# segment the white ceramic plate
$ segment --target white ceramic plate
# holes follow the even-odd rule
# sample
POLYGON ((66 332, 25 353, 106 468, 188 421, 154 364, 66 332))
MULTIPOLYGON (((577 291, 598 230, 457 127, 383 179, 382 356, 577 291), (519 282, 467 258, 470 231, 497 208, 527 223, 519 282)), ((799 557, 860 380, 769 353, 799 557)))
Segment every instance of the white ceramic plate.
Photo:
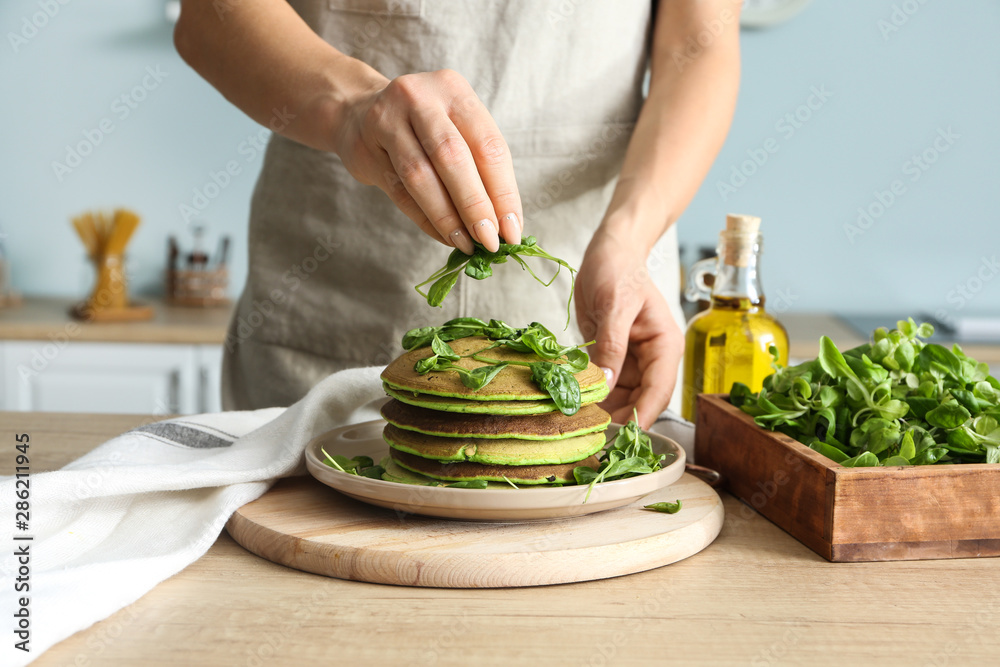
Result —
MULTIPOLYGON (((376 480, 340 472, 324 464, 320 447, 331 453, 351 457, 365 454, 377 462, 388 453, 388 446, 382 438, 383 419, 334 429, 316 438, 306 446, 306 463, 310 474, 321 482, 357 500, 405 513, 469 520, 492 521, 516 521, 530 519, 549 519, 583 515, 627 505, 652 492, 671 484, 680 478, 684 472, 686 458, 684 450, 675 442, 659 434, 649 432, 655 452, 666 454, 662 469, 656 472, 627 479, 597 484, 584 505, 587 486, 493 489, 469 489, 419 486, 376 480)), ((612 424, 606 433, 609 438, 617 433, 619 425, 612 424)))

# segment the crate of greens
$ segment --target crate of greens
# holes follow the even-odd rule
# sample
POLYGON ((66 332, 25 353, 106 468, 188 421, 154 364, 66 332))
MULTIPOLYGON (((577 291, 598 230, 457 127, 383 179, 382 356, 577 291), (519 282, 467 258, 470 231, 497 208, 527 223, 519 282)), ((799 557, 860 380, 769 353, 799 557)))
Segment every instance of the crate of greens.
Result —
POLYGON ((747 503, 738 514, 749 521, 758 511, 830 561, 859 561, 1000 556, 1000 384, 986 365, 966 356, 957 345, 951 348, 923 342, 934 330, 911 320, 899 322, 895 330, 876 329, 870 343, 842 352, 826 337, 821 338, 819 358, 793 367, 776 367, 757 394, 736 383, 729 395, 699 395, 696 447, 697 461, 722 472, 731 491, 747 503))

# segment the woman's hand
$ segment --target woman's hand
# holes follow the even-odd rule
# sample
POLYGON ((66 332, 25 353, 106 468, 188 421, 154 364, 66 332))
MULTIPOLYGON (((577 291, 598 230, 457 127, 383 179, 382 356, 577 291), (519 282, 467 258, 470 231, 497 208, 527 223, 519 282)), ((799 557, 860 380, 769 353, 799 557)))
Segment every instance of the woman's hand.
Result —
POLYGON ((432 238, 471 254, 474 239, 493 252, 499 248, 499 236, 509 243, 519 243, 523 227, 522 206, 515 179, 510 151, 494 120, 464 77, 451 70, 403 75, 390 81, 384 80, 346 104, 335 125, 335 149, 351 175, 364 184, 379 186, 408 217, 432 238))
POLYGON ((666 407, 673 392, 684 345, 683 336, 663 296, 651 281, 645 265, 645 253, 637 251, 635 244, 625 244, 599 231, 588 248, 576 282, 576 305, 579 327, 586 340, 596 339, 596 344, 588 349, 593 362, 604 369, 613 390, 602 406, 610 412, 615 422, 624 423, 632 418, 632 407, 636 408, 640 428, 648 428, 666 407))

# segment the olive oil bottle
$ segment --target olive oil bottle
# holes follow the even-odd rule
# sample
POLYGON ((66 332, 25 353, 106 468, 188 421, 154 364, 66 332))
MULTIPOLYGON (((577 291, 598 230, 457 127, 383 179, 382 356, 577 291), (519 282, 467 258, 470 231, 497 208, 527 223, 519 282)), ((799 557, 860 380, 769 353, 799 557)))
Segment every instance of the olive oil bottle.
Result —
POLYGON ((760 390, 764 378, 773 372, 770 346, 777 348, 780 364, 788 364, 788 338, 784 327, 764 310, 765 299, 759 277, 759 266, 762 238, 759 232, 760 217, 728 214, 725 231, 720 232, 717 256, 697 262, 689 272, 686 295, 689 300, 710 299, 710 308, 692 317, 687 329, 683 377, 682 414, 685 419, 695 421, 697 393, 729 393, 734 382, 742 382, 755 392, 760 390), (706 282, 707 276, 711 276, 711 289, 706 282))

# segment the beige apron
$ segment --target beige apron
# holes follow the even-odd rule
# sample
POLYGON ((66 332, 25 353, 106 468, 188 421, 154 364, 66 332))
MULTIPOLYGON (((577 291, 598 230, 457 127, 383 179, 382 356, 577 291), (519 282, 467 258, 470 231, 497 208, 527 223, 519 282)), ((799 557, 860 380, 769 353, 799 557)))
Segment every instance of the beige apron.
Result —
MULTIPOLYGON (((401 352, 399 341, 406 330, 462 316, 502 319, 517 327, 538 320, 554 331, 563 331, 570 280, 565 271, 549 289, 536 283, 512 261, 497 267, 493 278, 478 282, 463 276, 441 308, 432 308, 413 289, 444 263, 450 250, 426 237, 377 187, 360 185, 344 168, 339 158, 275 135, 271 139, 253 197, 249 233, 249 274, 226 338, 223 372, 223 405, 228 410, 290 405, 330 373, 350 367, 386 364, 401 352)), ((525 212, 525 233, 535 235, 544 249, 577 267, 609 201, 641 103, 650 36, 651 4, 646 0, 292 0, 291 5, 327 42, 391 78, 407 73, 450 68, 463 74, 492 113, 510 147, 525 212)), ((672 229, 659 243, 648 265, 680 324, 676 235, 672 229)), ((551 276, 551 264, 531 259, 539 275, 551 276)), ((559 338, 582 343, 574 323, 559 338)))

